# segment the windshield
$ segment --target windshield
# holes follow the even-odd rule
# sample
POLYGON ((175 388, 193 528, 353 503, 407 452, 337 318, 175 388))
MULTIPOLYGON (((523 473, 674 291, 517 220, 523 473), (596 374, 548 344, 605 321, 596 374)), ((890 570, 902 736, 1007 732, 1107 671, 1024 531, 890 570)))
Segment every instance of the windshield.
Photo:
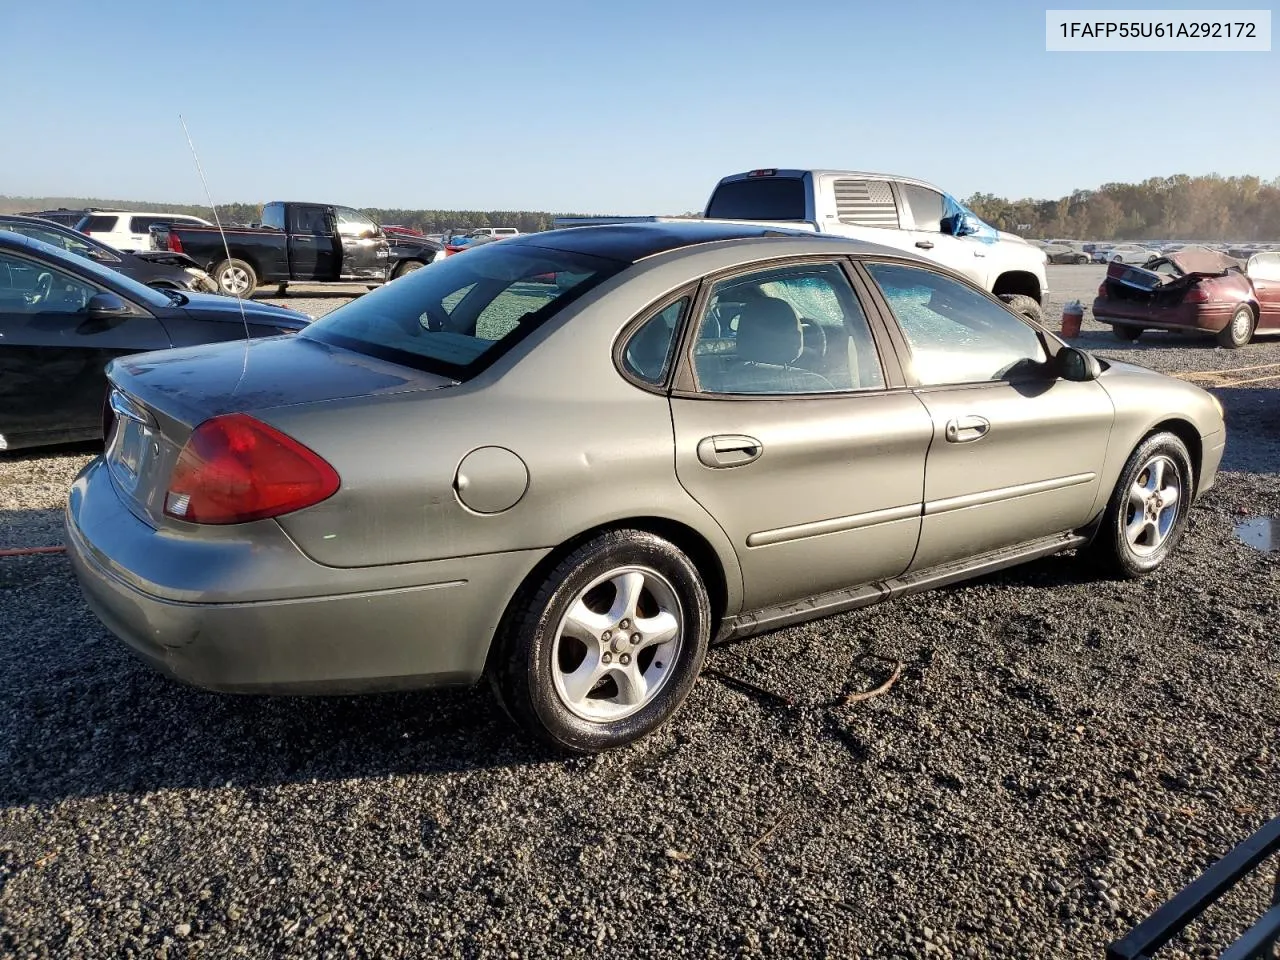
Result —
POLYGON ((136 301, 152 307, 172 306, 173 298, 164 292, 149 287, 119 272, 88 258, 69 254, 61 248, 32 237, 24 237, 33 249, 53 260, 66 266, 70 271, 99 282, 136 301))
POLYGON ((463 380, 481 371, 509 348, 586 291, 627 266, 622 262, 512 242, 480 246, 413 272, 326 315, 306 328, 304 336, 384 359, 463 380))

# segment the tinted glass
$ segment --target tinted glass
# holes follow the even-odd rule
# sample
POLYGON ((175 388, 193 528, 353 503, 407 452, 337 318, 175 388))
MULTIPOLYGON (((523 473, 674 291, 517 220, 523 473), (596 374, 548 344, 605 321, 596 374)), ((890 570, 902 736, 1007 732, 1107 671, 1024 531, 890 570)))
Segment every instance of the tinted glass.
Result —
POLYGON ((913 215, 916 229, 921 231, 940 232, 944 208, 943 196, 936 191, 915 185, 907 184, 900 184, 900 188, 913 215))
POLYGON ((171 305, 170 297, 102 264, 95 260, 76 257, 57 247, 29 237, 33 250, 33 254, 51 262, 55 268, 74 276, 80 276, 87 282, 100 284, 136 302, 154 307, 166 307, 171 305))
POLYGON ((115 230, 118 217, 113 216, 91 215, 84 218, 79 225, 78 229, 84 232, 111 232, 115 230))
POLYGON ((303 331, 308 337, 401 363, 464 379, 480 370, 583 293, 626 266, 621 262, 512 243, 485 245, 407 275, 326 315, 303 331))
POLYGON ((269 204, 263 208, 262 215, 262 226, 284 231, 285 228, 284 213, 284 207, 280 204, 269 204))
POLYGON ((13 256, 6 253, 0 253, 0 312, 24 314, 75 314, 85 309, 90 298, 98 292, 97 288, 70 274, 46 264, 13 256))
POLYGON ((833 189, 838 219, 844 223, 862 226, 896 229, 900 226, 897 204, 890 183, 882 180, 856 180, 842 179, 834 182, 833 189))
POLYGON ((48 228, 27 224, 20 224, 0 222, 0 229, 5 230, 48 243, 78 256, 89 257, 91 250, 97 251, 99 259, 105 262, 119 262, 119 258, 109 253, 104 245, 92 242, 83 234, 66 233, 48 228))
POLYGON ((1045 352, 1037 333, 1001 305, 957 281, 922 268, 888 263, 866 262, 866 266, 882 290, 911 347, 914 372, 922 385, 1025 379, 1044 375, 1045 352))
POLYGON ((695 370, 701 391, 730 394, 801 394, 836 392, 882 387, 885 382, 866 316, 842 271, 835 264, 815 264, 767 270, 716 282, 701 320, 695 347, 695 370))
POLYGON ((134 233, 143 234, 147 233, 152 225, 159 223, 163 223, 172 222, 163 218, 135 216, 131 218, 130 228, 130 232, 134 233))
POLYGON ((760 177, 726 182, 717 187, 708 206, 706 217, 720 219, 776 220, 806 220, 806 193, 803 180, 795 177, 760 177))
POLYGON ((290 218, 291 222, 290 231, 298 234, 329 235, 329 226, 325 210, 321 207, 311 206, 296 206, 291 209, 290 218))
POLYGON ((629 338, 623 352, 623 367, 637 378, 656 385, 664 382, 670 370, 680 319, 688 304, 688 297, 675 301, 656 313, 641 325, 629 338))

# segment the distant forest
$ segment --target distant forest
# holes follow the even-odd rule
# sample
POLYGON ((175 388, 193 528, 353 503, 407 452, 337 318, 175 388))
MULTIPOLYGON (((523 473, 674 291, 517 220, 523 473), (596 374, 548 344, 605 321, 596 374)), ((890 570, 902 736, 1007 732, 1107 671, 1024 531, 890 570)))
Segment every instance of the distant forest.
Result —
MULTIPOLYGON (((1182 240, 1215 241, 1280 240, 1280 176, 1267 182, 1257 177, 1177 176, 1152 178, 1138 184, 1108 183, 1094 190, 1077 190, 1057 200, 1009 200, 986 193, 975 194, 965 202, 984 219, 1000 229, 1030 237, 1096 240, 1182 240)), ((554 217, 590 215, 517 210, 463 211, 386 208, 364 208, 378 223, 406 225, 429 233, 464 232, 481 227, 512 226, 525 233, 549 229, 554 217)), ((74 197, 14 197, 0 195, 0 213, 14 213, 61 207, 98 207, 186 213, 212 220, 208 206, 74 197)), ((258 221, 262 204, 228 203, 218 209, 224 223, 246 224, 258 221)))
POLYGON ((1177 176, 1145 179, 1141 184, 1107 183, 1095 190, 1079 190, 1057 200, 1008 200, 989 194, 978 193, 965 201, 978 215, 1000 229, 1030 237, 1089 240, 1280 241, 1280 177, 1266 182, 1257 177, 1177 176))

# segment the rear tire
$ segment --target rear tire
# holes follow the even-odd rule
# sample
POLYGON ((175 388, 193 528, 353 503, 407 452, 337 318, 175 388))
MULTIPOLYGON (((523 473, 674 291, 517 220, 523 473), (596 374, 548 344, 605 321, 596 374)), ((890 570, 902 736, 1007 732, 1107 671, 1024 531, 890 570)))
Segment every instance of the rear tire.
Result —
POLYGON ((1241 305, 1234 313, 1231 320, 1223 330, 1216 335, 1216 339, 1219 345, 1229 349, 1238 349, 1249 343, 1253 337, 1255 321, 1252 309, 1246 305, 1241 305))
POLYGON ((1090 262, 1090 258, 1087 255, 1081 254, 1074 258, 1074 263, 1078 265, 1086 264, 1090 262))
POLYGON ((1128 325, 1116 324, 1112 324, 1112 330, 1113 334, 1118 340, 1133 342, 1137 341, 1142 335, 1144 331, 1142 328, 1128 325))
POLYGON ((1149 574, 1168 557, 1184 533, 1194 489, 1194 474, 1189 453, 1183 441, 1172 432, 1160 432, 1147 437, 1133 452, 1122 470, 1098 531, 1086 552, 1103 571, 1117 578, 1132 579, 1149 574))
POLYGON ((711 614, 708 593, 694 565, 676 546, 657 536, 637 529, 606 532, 570 552, 541 580, 527 584, 514 598, 499 629, 489 678, 501 707, 526 730, 559 749, 579 753, 591 753, 637 741, 667 721, 688 696, 702 668, 709 639, 711 614))
POLYGON ((280 283, 277 288, 276 297, 282 297, 286 296, 288 287, 287 283, 280 283))
POLYGON ((258 284, 258 278, 252 266, 243 260, 233 259, 218 262, 210 271, 222 295, 250 299, 258 284))
POLYGON ((1016 294, 1002 294, 998 296, 1015 312, 1027 317, 1037 323, 1042 322, 1042 313, 1040 305, 1035 299, 1029 296, 1016 294))

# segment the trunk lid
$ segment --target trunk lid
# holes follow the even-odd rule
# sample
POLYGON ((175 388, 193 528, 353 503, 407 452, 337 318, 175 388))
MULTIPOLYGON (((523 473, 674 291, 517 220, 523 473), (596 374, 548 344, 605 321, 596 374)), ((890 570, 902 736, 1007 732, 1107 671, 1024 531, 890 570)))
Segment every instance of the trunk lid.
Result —
POLYGON ((440 389, 455 383, 447 378, 405 367, 309 339, 289 336, 145 353, 117 359, 107 367, 109 390, 104 418, 105 460, 121 494, 134 514, 155 527, 169 522, 163 512, 165 495, 174 464, 193 428, 208 418, 227 413, 260 411, 275 407, 366 396, 440 389))

